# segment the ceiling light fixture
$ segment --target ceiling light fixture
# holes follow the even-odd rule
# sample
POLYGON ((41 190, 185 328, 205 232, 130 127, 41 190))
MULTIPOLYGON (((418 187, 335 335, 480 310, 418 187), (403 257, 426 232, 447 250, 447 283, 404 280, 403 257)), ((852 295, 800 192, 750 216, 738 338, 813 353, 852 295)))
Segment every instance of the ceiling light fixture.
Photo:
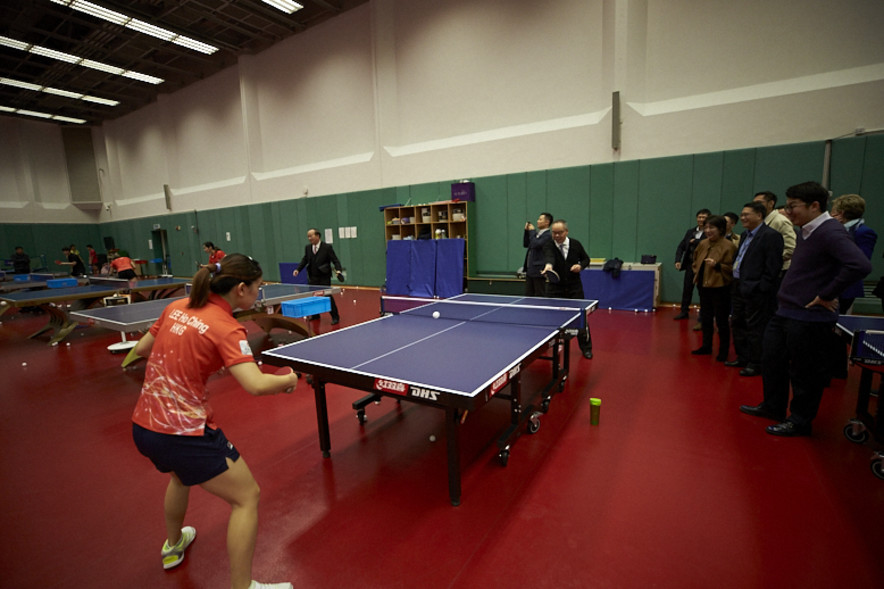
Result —
POLYGON ((262 0, 263 2, 287 14, 291 14, 303 8, 302 4, 289 0, 262 0))
POLYGON ((49 0, 54 3, 59 4, 126 28, 202 53, 210 55, 218 51, 217 47, 198 41, 126 15, 83 0, 49 0))
POLYGON ((40 85, 4 77, 0 77, 0 84, 35 91, 86 101, 109 106, 117 106, 119 101, 91 96, 84 94, 40 85))
POLYGON ((0 45, 63 61, 69 63, 118 75, 128 78, 153 84, 159 84, 164 82, 164 79, 102 63, 93 60, 85 59, 69 54, 38 46, 24 43, 4 36, 0 36, 0 45))
POLYGON ((11 113, 34 117, 38 118, 78 124, 86 124, 86 120, 58 115, 53 115, 46 113, 24 109, 19 109, 2 105, 0 105, 0 112, 11 113))

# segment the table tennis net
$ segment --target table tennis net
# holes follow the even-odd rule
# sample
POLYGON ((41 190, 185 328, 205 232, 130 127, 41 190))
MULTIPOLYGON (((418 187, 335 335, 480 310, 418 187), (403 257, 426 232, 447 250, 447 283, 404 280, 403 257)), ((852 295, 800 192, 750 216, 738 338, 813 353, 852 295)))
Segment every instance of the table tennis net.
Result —
POLYGON ((851 347, 850 359, 854 361, 861 362, 868 365, 880 365, 884 364, 884 331, 867 330, 869 331, 857 331, 854 335, 851 347))
POLYGON ((417 299, 405 297, 381 297, 382 313, 425 318, 433 318, 434 313, 439 312, 439 319, 465 321, 557 328, 567 327, 572 328, 582 327, 583 311, 578 308, 530 305, 489 303, 485 302, 417 299))

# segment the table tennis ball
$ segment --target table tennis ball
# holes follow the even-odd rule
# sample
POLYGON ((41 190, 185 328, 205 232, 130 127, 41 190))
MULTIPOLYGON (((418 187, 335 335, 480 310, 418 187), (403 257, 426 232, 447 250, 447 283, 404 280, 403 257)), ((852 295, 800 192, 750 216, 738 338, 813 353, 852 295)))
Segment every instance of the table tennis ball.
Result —
POLYGON ((436 440, 436 436, 434 435, 430 435, 429 437, 429 441, 431 442, 435 442, 436 440))
POLYGON ((27 367, 27 362, 23 362, 22 365, 23 367, 27 367))
POLYGON ((436 312, 433 312, 432 316, 434 319, 438 319, 440 317, 440 313, 438 311, 434 311, 436 312))

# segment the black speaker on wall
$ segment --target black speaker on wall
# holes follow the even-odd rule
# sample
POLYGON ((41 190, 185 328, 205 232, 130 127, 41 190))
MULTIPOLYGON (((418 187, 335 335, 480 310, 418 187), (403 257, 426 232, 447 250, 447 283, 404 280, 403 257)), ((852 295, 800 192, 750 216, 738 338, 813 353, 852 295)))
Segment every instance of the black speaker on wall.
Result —
POLYGON ((103 239, 106 251, 107 250, 115 249, 115 242, 113 237, 104 237, 103 239))

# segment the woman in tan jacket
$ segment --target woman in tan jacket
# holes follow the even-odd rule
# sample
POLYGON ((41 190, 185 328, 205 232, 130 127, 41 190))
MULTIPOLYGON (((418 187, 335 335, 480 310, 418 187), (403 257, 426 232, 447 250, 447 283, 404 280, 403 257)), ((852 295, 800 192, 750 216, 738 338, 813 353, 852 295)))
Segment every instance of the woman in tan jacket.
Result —
POLYGON ((700 298, 700 316, 703 338, 701 347, 691 352, 695 355, 708 355, 712 353, 712 343, 715 326, 718 330, 720 346, 717 361, 726 362, 729 352, 730 332, 728 319, 731 307, 731 284, 733 280, 733 264, 737 247, 725 237, 727 229, 726 219, 721 216, 711 216, 706 221, 704 232, 706 237, 698 245, 694 253, 693 264, 694 280, 698 287, 700 298))

